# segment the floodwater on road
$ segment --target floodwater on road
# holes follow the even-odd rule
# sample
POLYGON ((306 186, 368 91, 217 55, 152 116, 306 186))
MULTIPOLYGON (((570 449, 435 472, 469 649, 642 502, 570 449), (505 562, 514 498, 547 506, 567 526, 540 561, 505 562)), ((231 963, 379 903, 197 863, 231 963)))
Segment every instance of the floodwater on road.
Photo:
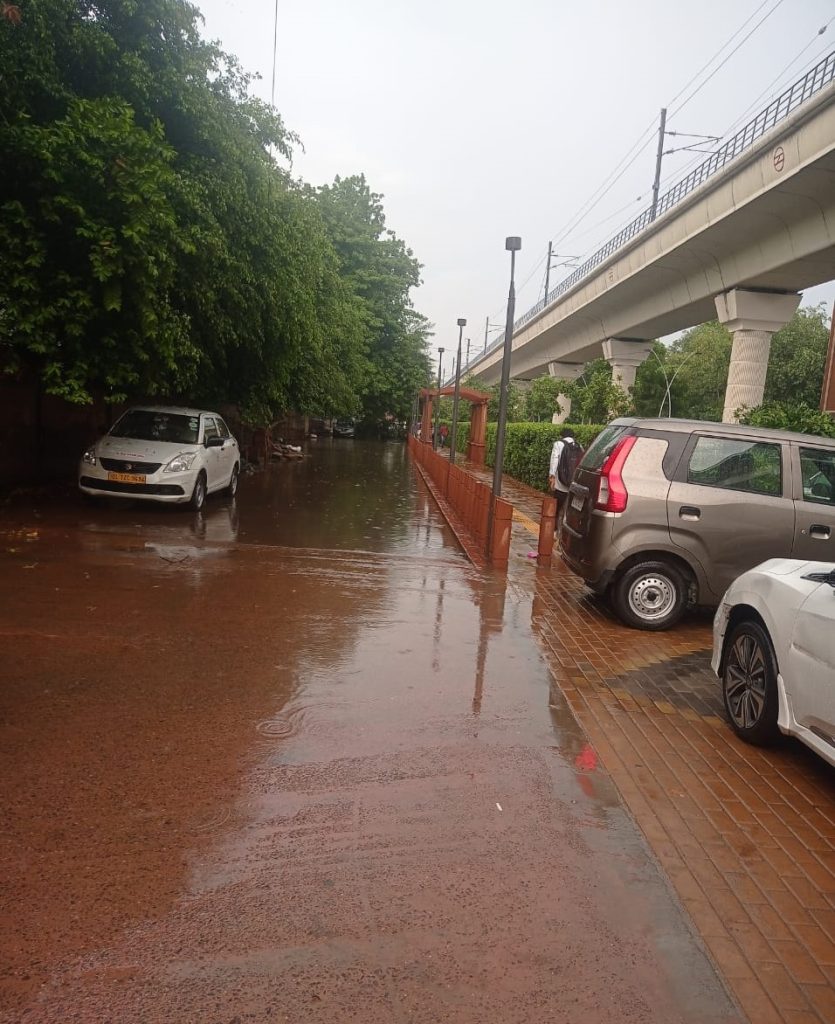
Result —
POLYGON ((544 664, 531 628, 532 595, 512 577, 476 570, 467 562, 399 444, 322 441, 308 446, 309 457, 244 479, 236 501, 211 498, 203 516, 138 505, 85 508, 74 500, 8 508, 0 518, 0 894, 0 1022, 184 1022, 351 1021, 560 1022, 722 1022, 740 1019, 544 664))

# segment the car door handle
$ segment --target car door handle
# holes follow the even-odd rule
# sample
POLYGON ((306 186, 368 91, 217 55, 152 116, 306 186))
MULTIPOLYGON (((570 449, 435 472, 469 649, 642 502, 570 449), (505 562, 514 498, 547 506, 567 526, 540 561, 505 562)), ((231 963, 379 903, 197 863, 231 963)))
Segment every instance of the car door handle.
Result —
POLYGON ((830 538, 830 527, 819 524, 812 524, 809 528, 809 533, 811 537, 818 539, 823 539, 825 540, 830 538))
POLYGON ((679 513, 680 518, 690 521, 695 521, 700 519, 701 512, 700 508, 693 506, 685 506, 680 506, 679 513))

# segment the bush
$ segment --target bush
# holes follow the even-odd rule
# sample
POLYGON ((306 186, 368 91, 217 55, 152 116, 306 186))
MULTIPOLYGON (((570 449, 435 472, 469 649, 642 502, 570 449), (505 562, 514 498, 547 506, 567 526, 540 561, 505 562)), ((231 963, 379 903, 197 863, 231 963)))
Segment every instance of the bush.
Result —
MULTIPOLYGON (((548 483, 548 469, 553 445, 564 428, 572 429, 575 439, 587 450, 604 425, 600 424, 561 424, 522 422, 507 424, 504 461, 504 472, 538 490, 546 492, 548 483)), ((486 461, 489 466, 494 466, 496 434, 496 423, 488 423, 486 461)))
POLYGON ((793 403, 770 402, 749 410, 744 410, 740 418, 741 423, 761 427, 767 427, 835 438, 835 418, 803 402, 793 403))

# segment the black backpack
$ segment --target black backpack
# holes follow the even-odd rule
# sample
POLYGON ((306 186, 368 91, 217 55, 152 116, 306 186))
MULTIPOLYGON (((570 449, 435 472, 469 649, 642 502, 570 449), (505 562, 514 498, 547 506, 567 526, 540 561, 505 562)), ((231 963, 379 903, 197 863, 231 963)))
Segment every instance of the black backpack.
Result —
POLYGON ((557 467, 557 479, 566 489, 570 486, 576 469, 583 457, 584 451, 581 445, 573 439, 566 439, 561 450, 557 467))

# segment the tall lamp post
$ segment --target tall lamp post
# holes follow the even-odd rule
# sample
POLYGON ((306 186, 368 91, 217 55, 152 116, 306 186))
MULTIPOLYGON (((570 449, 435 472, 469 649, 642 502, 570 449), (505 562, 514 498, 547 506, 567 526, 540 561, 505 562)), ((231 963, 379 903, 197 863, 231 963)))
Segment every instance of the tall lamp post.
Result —
POLYGON ((462 340, 463 328, 467 323, 466 319, 460 318, 456 322, 459 327, 459 333, 455 379, 453 407, 453 417, 450 441, 450 462, 455 463, 457 424, 460 393, 461 359, 462 353, 462 340))
MULTIPOLYGON (((517 236, 506 237, 505 247, 511 254, 511 268, 504 342, 495 453, 492 493, 494 499, 501 496, 501 491, 510 372, 512 337, 515 312, 515 255, 521 248, 521 238, 517 236)), ((491 541, 495 501, 490 501, 487 538, 488 552, 491 541)))
POLYGON ((438 352, 439 356, 437 389, 438 393, 436 400, 434 419, 433 444, 433 449, 437 449, 438 445, 439 418, 440 402, 440 393, 442 378, 442 364, 444 348, 439 346, 438 352))

